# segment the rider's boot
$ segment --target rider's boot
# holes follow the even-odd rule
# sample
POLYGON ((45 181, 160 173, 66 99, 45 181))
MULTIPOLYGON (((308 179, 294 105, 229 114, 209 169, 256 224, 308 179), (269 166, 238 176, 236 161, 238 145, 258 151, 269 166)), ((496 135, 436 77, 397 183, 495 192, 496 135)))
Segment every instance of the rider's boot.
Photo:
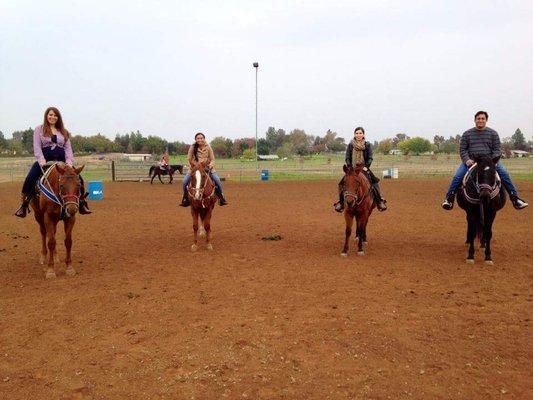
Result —
POLYGON ((17 210, 14 215, 21 218, 25 218, 28 212, 29 213, 30 212, 29 208, 30 196, 28 196, 23 193, 21 195, 21 204, 19 208, 17 210))

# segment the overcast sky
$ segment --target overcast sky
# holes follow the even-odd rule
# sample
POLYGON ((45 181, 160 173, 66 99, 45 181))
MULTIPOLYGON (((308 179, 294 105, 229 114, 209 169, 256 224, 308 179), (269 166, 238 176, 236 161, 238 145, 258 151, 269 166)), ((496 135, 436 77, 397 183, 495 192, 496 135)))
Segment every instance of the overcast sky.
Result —
POLYGON ((245 137, 255 136, 255 74, 252 62, 259 61, 259 137, 263 137, 268 125, 287 130, 302 128, 309 134, 323 136, 328 128, 349 139, 355 126, 364 125, 369 140, 379 140, 401 132, 412 136, 457 135, 473 125, 473 114, 480 109, 489 111, 489 125, 499 131, 501 137, 511 136, 518 126, 529 140, 533 134, 533 1, 525 1, 290 1, 52 1, 0 0, 0 129, 4 135, 42 123, 44 109, 51 104, 60 108, 69 131, 89 136, 100 132, 111 138, 134 130, 190 143, 195 132, 203 130, 208 136, 245 137))

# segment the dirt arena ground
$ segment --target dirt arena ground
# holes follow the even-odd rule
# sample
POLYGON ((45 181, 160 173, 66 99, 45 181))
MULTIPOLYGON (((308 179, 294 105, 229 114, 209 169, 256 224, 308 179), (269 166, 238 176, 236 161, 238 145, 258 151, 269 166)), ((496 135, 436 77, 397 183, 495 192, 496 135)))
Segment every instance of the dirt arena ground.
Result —
MULTIPOLYGON (((66 277, 63 264, 56 280, 46 280, 38 263, 39 233, 32 214, 24 221, 11 216, 18 203, 19 184, 0 184, 0 399, 464 399, 527 399, 533 390, 531 310, 532 300, 532 207, 518 213, 508 204, 495 221, 492 267, 485 266, 478 251, 475 265, 465 264, 465 219, 463 210, 443 211, 439 207, 447 181, 384 181, 390 211, 372 214, 365 257, 357 256, 353 244, 348 258, 340 258, 344 228, 343 218, 332 211, 336 182, 225 183, 230 206, 214 209, 214 251, 190 252, 192 233, 190 212, 176 206, 179 185, 136 183, 105 183, 105 201, 90 203, 95 214, 77 219, 73 257, 78 276, 66 277), (280 234, 281 241, 263 241, 261 237, 280 234)), ((517 182, 525 198, 533 201, 533 182, 517 182)))

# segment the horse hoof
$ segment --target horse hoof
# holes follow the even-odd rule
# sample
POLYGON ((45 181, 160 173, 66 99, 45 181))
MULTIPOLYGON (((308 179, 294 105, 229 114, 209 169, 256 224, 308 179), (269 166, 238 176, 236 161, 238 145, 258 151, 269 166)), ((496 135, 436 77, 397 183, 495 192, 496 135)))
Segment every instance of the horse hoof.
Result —
POLYGON ((45 279, 55 279, 56 277, 56 275, 54 271, 48 271, 47 273, 46 271, 45 279))
POLYGON ((194 252, 196 252, 198 250, 198 246, 195 244, 194 243, 191 247, 191 251, 194 252))
POLYGON ((468 264, 474 264, 474 259, 468 259, 467 257, 466 262, 468 264))
POLYGON ((74 268, 71 267, 66 269, 66 275, 69 276, 75 276, 76 274, 76 272, 74 268))
POLYGON ((362 256, 366 253, 363 251, 359 251, 358 250, 357 255, 362 256))
POLYGON ((207 250, 212 251, 213 249, 213 245, 212 244, 208 244, 207 246, 207 250))
POLYGON ((201 230, 199 233, 199 237, 204 238, 206 237, 206 233, 205 230, 201 230))
POLYGON ((485 264, 490 266, 494 265, 493 261, 491 260, 485 260, 485 264))
POLYGON ((343 257, 347 257, 347 253, 343 252, 342 252, 339 254, 343 257))

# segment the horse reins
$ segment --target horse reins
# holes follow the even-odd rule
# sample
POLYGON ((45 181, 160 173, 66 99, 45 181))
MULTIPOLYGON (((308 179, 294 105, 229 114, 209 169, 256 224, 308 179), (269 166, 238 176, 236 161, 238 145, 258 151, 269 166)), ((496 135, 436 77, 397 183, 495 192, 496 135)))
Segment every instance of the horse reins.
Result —
POLYGON ((208 182, 210 179, 209 175, 206 172, 206 178, 203 187, 199 188, 200 189, 192 188, 189 184, 188 192, 193 198, 194 201, 201 201, 202 208, 206 208, 204 201, 209 199, 213 196, 215 192, 214 187, 210 195, 204 198, 203 195, 208 182), (191 192, 191 188, 196 194, 197 190, 200 196, 200 199, 195 199, 193 194, 191 192))
MULTIPOLYGON (((60 213, 62 214, 67 205, 74 204, 79 210, 79 200, 80 196, 73 194, 68 194, 64 195, 61 191, 61 179, 65 174, 59 174, 58 182, 59 188, 59 198, 55 193, 48 179, 48 174, 45 173, 41 165, 39 165, 45 181, 49 188, 48 190, 44 185, 40 186, 41 190, 45 189, 43 192, 48 199, 49 199, 61 207, 60 213), (68 198, 74 198, 74 201, 69 201, 68 198)), ((49 168, 55 167, 57 163, 53 163, 49 168)))

